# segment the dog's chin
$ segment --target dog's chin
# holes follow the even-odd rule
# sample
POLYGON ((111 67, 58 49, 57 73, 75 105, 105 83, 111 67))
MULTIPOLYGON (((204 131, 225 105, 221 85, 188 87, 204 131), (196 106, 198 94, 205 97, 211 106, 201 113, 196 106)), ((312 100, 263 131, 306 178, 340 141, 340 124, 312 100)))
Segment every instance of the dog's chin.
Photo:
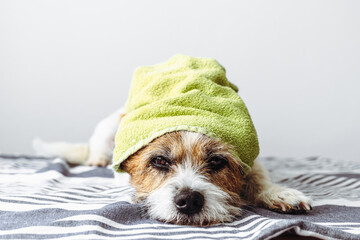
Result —
POLYGON ((217 218, 213 218, 212 216, 208 216, 205 214, 201 213, 193 215, 188 215, 180 213, 177 213, 176 216, 170 219, 166 219, 156 218, 156 216, 151 216, 154 218, 162 222, 172 224, 181 225, 202 226, 208 226, 222 223, 231 222, 235 219, 235 217, 240 215, 241 211, 241 209, 240 208, 236 208, 235 212, 226 216, 217 216, 217 218))
POLYGON ((165 216, 162 214, 154 211, 151 207, 147 209, 150 217, 165 223, 180 225, 204 226, 212 225, 221 223, 232 222, 236 217, 241 215, 241 208, 236 206, 228 206, 225 212, 215 214, 215 211, 213 212, 204 209, 204 210, 199 213, 191 215, 181 213, 175 210, 167 216, 165 216))
MULTIPOLYGON (((208 226, 221 223, 223 222, 219 220, 218 221, 204 220, 200 220, 202 217, 198 214, 194 216, 193 215, 189 215, 179 214, 179 215, 176 220, 170 220, 160 219, 156 219, 162 222, 171 224, 180 225, 184 225, 199 226, 203 227, 204 226, 208 226)), ((225 222, 229 222, 232 220, 229 220, 225 222)))

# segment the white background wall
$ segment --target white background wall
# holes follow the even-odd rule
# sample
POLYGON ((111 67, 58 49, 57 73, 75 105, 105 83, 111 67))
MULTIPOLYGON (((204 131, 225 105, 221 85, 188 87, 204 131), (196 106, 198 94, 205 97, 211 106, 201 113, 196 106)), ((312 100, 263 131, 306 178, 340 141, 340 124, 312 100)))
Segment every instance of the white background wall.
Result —
POLYGON ((261 155, 301 157, 312 155, 318 155, 344 159, 359 160, 360 110, 360 1, 303 0, 299 1, 180 0, 154 0, 102 1, 80 0, 58 1, 0 0, 0 151, 4 153, 31 153, 31 140, 37 135, 46 140, 86 141, 98 121, 124 103, 134 68, 140 65, 150 65, 164 61, 176 53, 215 58, 226 67, 229 80, 239 86, 241 96, 248 106, 258 132, 261 146, 261 155))

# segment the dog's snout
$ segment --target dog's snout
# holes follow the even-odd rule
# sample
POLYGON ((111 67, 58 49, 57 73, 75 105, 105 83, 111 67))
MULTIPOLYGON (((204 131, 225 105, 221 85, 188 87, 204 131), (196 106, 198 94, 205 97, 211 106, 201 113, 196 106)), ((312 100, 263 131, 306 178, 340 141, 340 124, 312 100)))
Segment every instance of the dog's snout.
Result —
POLYGON ((175 196, 174 200, 176 207, 181 213, 188 214, 194 214, 199 212, 202 210, 204 203, 204 197, 201 193, 197 191, 193 191, 189 189, 186 189, 181 191, 175 196))

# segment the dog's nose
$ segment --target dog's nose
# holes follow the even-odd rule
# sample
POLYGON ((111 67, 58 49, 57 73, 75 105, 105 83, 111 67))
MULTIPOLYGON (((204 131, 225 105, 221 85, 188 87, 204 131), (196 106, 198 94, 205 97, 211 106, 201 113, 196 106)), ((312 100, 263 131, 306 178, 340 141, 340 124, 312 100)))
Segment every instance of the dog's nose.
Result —
POLYGON ((194 214, 199 212, 202 210, 204 203, 204 197, 201 193, 197 191, 193 191, 189 189, 186 189, 181 191, 175 196, 174 200, 176 207, 181 213, 188 214, 194 214))

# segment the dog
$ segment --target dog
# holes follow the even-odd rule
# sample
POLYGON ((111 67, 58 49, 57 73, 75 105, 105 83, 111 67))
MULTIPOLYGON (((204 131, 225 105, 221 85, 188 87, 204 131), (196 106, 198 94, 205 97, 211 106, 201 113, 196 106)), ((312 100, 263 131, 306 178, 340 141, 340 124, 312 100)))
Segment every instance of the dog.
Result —
MULTIPOLYGON (((272 183, 268 173, 258 160, 254 161, 250 170, 245 174, 246 169, 243 164, 234 153, 234 147, 228 143, 198 131, 192 131, 181 129, 166 132, 153 138, 119 164, 119 169, 126 172, 130 175, 130 182, 136 191, 134 202, 141 203, 146 207, 148 215, 152 218, 169 223, 184 225, 194 225, 203 226, 232 221, 241 214, 243 206, 247 204, 267 208, 271 210, 283 213, 303 213, 311 210, 311 200, 300 191, 272 183)), ((90 139, 88 144, 75 144, 63 142, 47 143, 38 139, 34 140, 33 145, 36 152, 43 155, 59 156, 74 164, 85 164, 91 166, 107 166, 112 160, 115 144, 114 140, 121 129, 119 125, 128 114, 123 107, 101 121, 96 127, 90 139)))
MULTIPOLYGON (((311 200, 298 190, 280 186, 271 182, 268 172, 256 159, 251 171, 245 178, 238 177, 242 175, 238 162, 229 151, 229 146, 203 134, 184 131, 178 131, 165 134, 154 140, 123 163, 124 170, 131 176, 130 182, 136 190, 134 202, 144 203, 151 218, 171 223, 193 225, 205 225, 231 221, 241 214, 241 207, 245 204, 263 207, 282 213, 303 213, 311 209, 311 200)), ((62 157, 72 164, 85 164, 91 166, 107 166, 111 161, 114 139, 119 122, 124 115, 121 109, 99 122, 88 144, 75 144, 63 142, 47 143, 37 139, 33 143, 35 151, 39 154, 49 156, 58 156, 62 157)))

